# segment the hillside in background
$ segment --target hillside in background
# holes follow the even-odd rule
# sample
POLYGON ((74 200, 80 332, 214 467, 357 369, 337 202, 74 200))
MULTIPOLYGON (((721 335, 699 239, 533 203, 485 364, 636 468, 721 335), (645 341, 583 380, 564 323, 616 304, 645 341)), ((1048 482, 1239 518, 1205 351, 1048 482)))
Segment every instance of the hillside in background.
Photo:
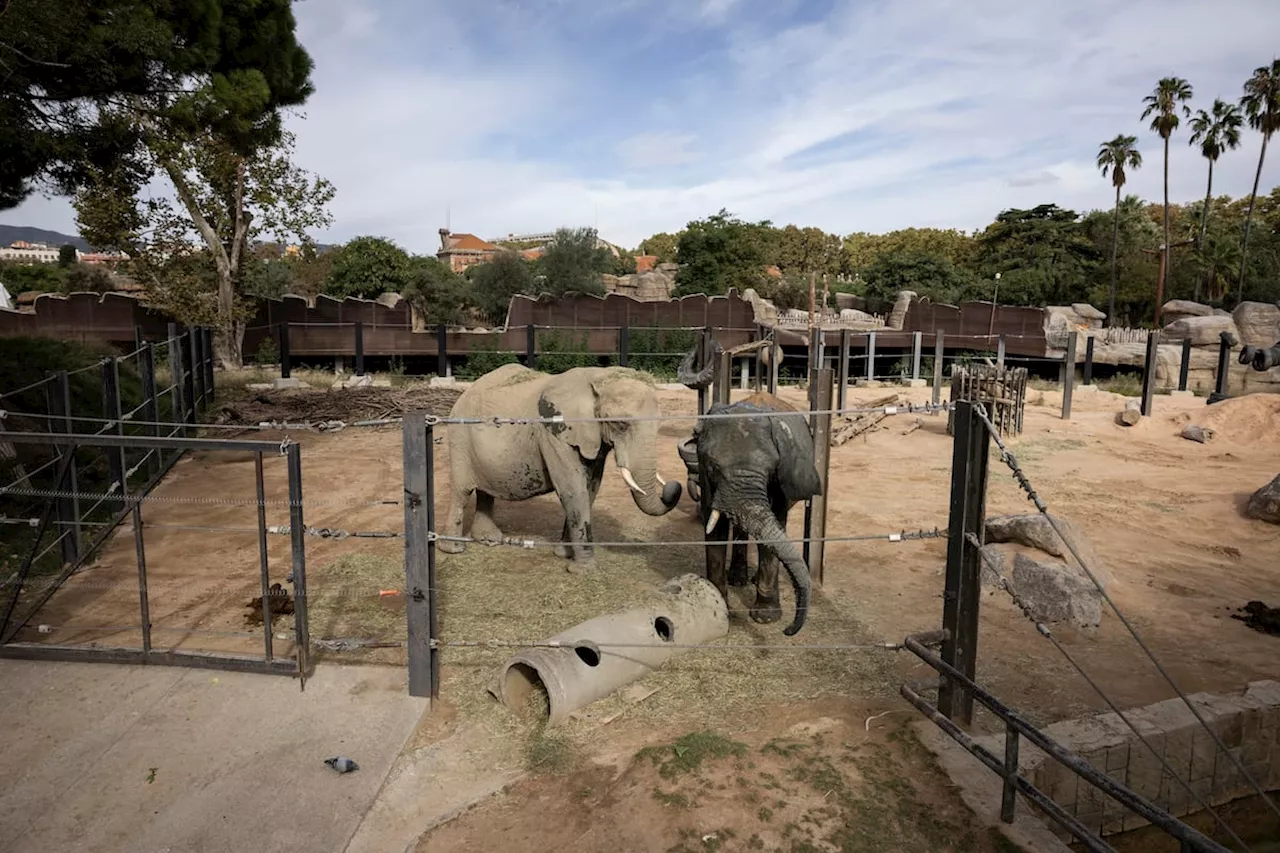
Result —
POLYGON ((7 246, 16 241, 23 241, 35 243, 43 243, 57 247, 67 244, 73 245, 82 252, 89 252, 93 249, 89 244, 78 236, 69 235, 54 231, 27 226, 0 224, 0 246, 7 246))

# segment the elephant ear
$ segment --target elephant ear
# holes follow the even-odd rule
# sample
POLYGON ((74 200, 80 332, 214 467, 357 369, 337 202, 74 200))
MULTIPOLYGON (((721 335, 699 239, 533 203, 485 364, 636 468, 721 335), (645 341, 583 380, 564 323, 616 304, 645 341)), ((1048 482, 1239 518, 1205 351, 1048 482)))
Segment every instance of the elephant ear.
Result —
POLYGON ((598 394, 590 381, 561 376, 558 381, 554 381, 546 386, 539 398, 538 405, 540 417, 553 417, 560 414, 571 422, 544 424, 544 428, 563 441, 577 448, 583 458, 589 460, 598 458, 602 444, 602 424, 598 422, 582 421, 573 422, 572 419, 595 417, 598 394))
POLYGON ((788 500, 795 502, 806 500, 821 493, 821 482, 813 460, 813 445, 812 438, 803 418, 783 417, 770 417, 773 440, 779 459, 776 475, 784 494, 788 500))

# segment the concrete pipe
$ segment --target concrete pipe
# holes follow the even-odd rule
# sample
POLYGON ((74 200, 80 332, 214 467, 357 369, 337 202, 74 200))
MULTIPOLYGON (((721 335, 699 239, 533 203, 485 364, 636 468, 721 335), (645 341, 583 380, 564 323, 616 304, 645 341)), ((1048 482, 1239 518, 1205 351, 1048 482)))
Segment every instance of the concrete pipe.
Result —
POLYGON ((564 643, 562 648, 535 647, 520 650, 502 667, 496 688, 490 691, 512 711, 521 711, 537 687, 545 688, 549 701, 548 727, 560 723, 571 713, 650 673, 684 649, 673 646, 707 643, 728 634, 728 607, 714 585, 696 574, 686 574, 662 584, 648 602, 610 614, 596 617, 557 634, 546 641, 564 643))

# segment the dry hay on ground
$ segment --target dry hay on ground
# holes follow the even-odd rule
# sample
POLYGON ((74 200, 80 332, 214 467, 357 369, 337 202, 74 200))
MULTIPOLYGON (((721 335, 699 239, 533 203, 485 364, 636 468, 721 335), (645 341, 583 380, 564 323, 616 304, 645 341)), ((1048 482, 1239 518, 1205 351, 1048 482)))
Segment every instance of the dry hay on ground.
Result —
POLYGON ((417 410, 441 416, 446 416, 461 393, 461 389, 420 387, 404 389, 374 388, 363 388, 322 390, 303 389, 275 390, 258 392, 247 399, 223 406, 217 417, 219 423, 255 425, 261 422, 276 420, 317 422, 339 420, 349 423, 359 420, 395 417, 417 410))

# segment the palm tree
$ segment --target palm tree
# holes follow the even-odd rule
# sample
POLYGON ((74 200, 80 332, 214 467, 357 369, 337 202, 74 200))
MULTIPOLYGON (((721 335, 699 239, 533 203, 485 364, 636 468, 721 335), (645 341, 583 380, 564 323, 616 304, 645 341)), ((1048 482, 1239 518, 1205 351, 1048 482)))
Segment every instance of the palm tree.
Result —
POLYGON ((1169 188, 1169 141, 1172 134, 1180 125, 1179 104, 1185 117, 1190 117, 1190 110, 1185 104, 1192 96, 1192 87, 1185 79, 1174 77, 1161 78, 1152 93, 1144 98, 1145 108, 1141 116, 1142 120, 1153 115, 1150 128, 1161 136, 1164 142, 1164 194, 1162 263, 1157 285, 1155 312, 1155 326, 1159 328, 1166 280, 1168 275, 1170 257, 1169 188))
MULTIPOLYGON (((1209 113, 1200 108, 1189 124, 1193 132, 1189 144, 1194 145, 1199 144, 1202 155, 1208 160, 1208 174, 1206 194, 1199 231, 1196 241, 1197 249, 1203 250, 1211 204, 1212 185, 1214 164, 1224 150, 1233 150, 1239 146, 1243 115, 1236 105, 1216 99, 1209 113)), ((1200 282, 1196 282, 1195 300, 1200 300, 1200 282)))
POLYGON ((1280 59, 1274 59, 1270 65, 1257 68, 1252 76, 1244 85, 1244 92, 1240 104, 1248 118, 1250 127, 1261 132, 1263 136, 1262 145, 1246 219, 1244 235, 1241 249, 1239 276, 1236 299, 1237 305, 1243 300, 1244 292, 1248 244, 1259 183, 1268 143, 1270 136, 1280 128, 1280 59))
POLYGON ((1114 325, 1118 261, 1118 233, 1121 190, 1126 181, 1126 169, 1139 169, 1142 164, 1141 153, 1136 149, 1137 137, 1120 134, 1112 140, 1101 145, 1097 157, 1097 165, 1100 169, 1104 178, 1110 173, 1116 196, 1115 206, 1113 214, 1113 245, 1107 321, 1109 326, 1114 325))

